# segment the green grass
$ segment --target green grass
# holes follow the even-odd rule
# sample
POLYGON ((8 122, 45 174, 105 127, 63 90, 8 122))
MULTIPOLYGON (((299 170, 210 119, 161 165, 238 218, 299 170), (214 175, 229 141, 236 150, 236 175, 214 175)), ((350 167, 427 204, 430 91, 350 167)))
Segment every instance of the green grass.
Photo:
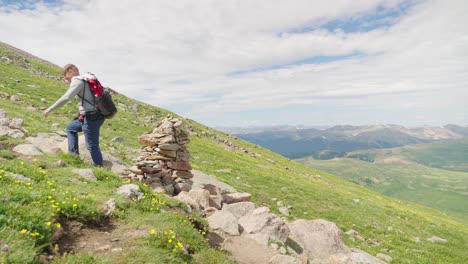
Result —
MULTIPOLYGON (((359 240, 353 241, 344 234, 346 244, 366 251, 373 255, 382 252, 391 256, 394 263, 467 263, 466 249, 468 230, 466 223, 432 209, 409 202, 397 200, 349 182, 333 175, 321 172, 287 159, 260 147, 208 128, 194 121, 183 120, 198 136, 191 136, 189 150, 193 156, 191 162, 194 168, 215 176, 231 185, 241 192, 250 192, 255 203, 268 206, 278 214, 277 200, 291 206, 291 219, 298 218, 312 219, 321 218, 335 222, 343 232, 353 228, 365 236, 379 241, 380 245, 376 246, 359 240), (431 243, 425 240, 435 235, 449 240, 446 244, 431 243), (232 142, 237 148, 232 148, 220 143, 225 140, 232 142), (420 243, 415 242, 414 237, 422 238, 420 243), (387 231, 389 226, 395 231, 387 231)), ((123 183, 117 176, 97 171, 99 182, 74 184, 71 179, 75 177, 71 172, 71 168, 88 166, 72 159, 58 155, 51 155, 41 162, 50 180, 54 180, 55 188, 75 195, 80 201, 79 212, 72 211, 74 205, 63 212, 82 219, 94 219, 96 206, 111 198, 116 198, 119 209, 115 214, 121 226, 114 232, 136 229, 146 230, 148 234, 131 242, 133 246, 129 250, 109 256, 86 255, 76 256, 66 256, 56 259, 56 263, 91 263, 98 258, 101 263, 150 262, 157 259, 164 263, 180 263, 186 261, 193 263, 230 263, 225 254, 209 248, 199 231, 193 228, 189 220, 182 222, 187 216, 177 203, 168 198, 159 212, 152 212, 150 203, 123 200, 115 195, 115 188, 123 183), (173 253, 171 248, 157 240, 157 236, 172 229, 182 243, 191 245, 194 251, 189 258, 173 253), (53 160, 66 158, 67 168, 57 168, 53 166, 53 160), (149 232, 155 228, 154 238, 149 232)), ((42 132, 52 132, 51 124, 59 123, 59 130, 63 130, 65 125, 76 112, 76 104, 72 103, 52 113, 46 120, 40 112, 27 110, 28 106, 47 107, 63 94, 66 89, 65 83, 43 78, 16 66, 0 63, 0 91, 11 95, 19 93, 23 101, 13 102, 6 98, 0 98, 1 105, 8 113, 8 117, 20 117, 25 119, 24 126, 31 135, 42 132), (42 104, 39 98, 45 98, 50 104, 42 104), (40 86, 40 88, 30 88, 31 84, 40 86)), ((147 122, 149 116, 161 117, 167 115, 168 111, 132 100, 122 95, 115 95, 115 101, 120 104, 120 111, 114 119, 106 121, 102 129, 102 149, 130 163, 138 153, 139 146, 137 136, 153 129, 154 121, 147 122), (112 143, 111 139, 117 136, 123 137, 124 143, 112 143), (129 106, 139 105, 138 112, 129 106)), ((46 220, 54 223, 65 216, 61 213, 39 215, 34 221, 24 212, 15 214, 18 219, 16 224, 2 234, 2 241, 7 234, 12 234, 7 243, 21 245, 5 254, 0 252, 0 262, 16 253, 16 263, 29 263, 45 250, 47 238, 43 236, 44 243, 20 234, 22 229, 38 228, 46 220)), ((16 205, 27 206, 36 201, 43 201, 51 188, 26 193, 27 186, 2 183, 1 190, 9 189, 7 198, 17 195, 27 196, 16 205)), ((19 161, 7 159, 8 169, 14 171, 19 161)), ((37 175, 34 168, 31 173, 21 170, 27 175, 37 175)), ((55 200, 68 198, 57 194, 55 200)), ((51 232, 42 231, 46 237, 51 232)), ((35 166, 25 163, 25 167, 35 166)))
POLYGON ((466 224, 468 221, 468 173, 451 171, 428 167, 418 164, 404 164, 392 163, 386 164, 365 162, 365 161, 350 159, 324 160, 316 160, 309 158, 296 160, 301 163, 320 170, 326 171, 333 174, 386 195, 400 199, 411 201, 434 208, 440 211, 456 217, 462 218, 466 224))
POLYGON ((408 159, 428 166, 450 170, 468 172, 468 138, 464 138, 456 140, 443 141, 431 144, 427 144, 403 147, 400 151, 402 156, 408 159))

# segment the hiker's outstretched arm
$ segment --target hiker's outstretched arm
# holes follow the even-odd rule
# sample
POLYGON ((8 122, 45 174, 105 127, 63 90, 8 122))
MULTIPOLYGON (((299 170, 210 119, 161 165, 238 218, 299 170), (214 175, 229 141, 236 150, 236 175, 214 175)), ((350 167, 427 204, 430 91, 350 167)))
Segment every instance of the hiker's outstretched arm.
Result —
POLYGON ((75 97, 78 93, 82 91, 83 85, 84 87, 83 81, 77 78, 73 78, 70 84, 70 86, 66 93, 60 98, 51 106, 50 106, 47 110, 43 111, 49 113, 55 109, 64 105, 75 97))

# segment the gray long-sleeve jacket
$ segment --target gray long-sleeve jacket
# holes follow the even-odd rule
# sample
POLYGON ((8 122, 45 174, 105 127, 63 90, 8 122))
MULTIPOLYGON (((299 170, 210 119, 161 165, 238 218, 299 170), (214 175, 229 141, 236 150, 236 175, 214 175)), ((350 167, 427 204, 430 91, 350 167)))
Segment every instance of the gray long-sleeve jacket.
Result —
POLYGON ((88 77, 86 73, 85 75, 76 76, 71 79, 70 85, 66 93, 60 98, 51 106, 47 109, 48 113, 64 105, 75 97, 78 101, 79 113, 84 115, 87 112, 93 112, 97 111, 94 105, 94 100, 95 100, 94 96, 88 86, 87 82, 83 82, 83 78, 88 77), (82 99, 84 94, 85 101, 82 99))

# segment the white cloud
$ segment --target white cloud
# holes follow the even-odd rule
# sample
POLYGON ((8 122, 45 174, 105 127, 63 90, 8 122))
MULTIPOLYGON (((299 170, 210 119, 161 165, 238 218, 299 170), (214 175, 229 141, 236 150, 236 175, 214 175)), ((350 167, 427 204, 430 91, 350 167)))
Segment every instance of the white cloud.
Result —
MULTIPOLYGON (((468 4, 464 1, 414 1, 414 6, 396 18, 387 18, 394 24, 387 28, 379 28, 366 32, 347 33, 339 30, 332 32, 317 27, 328 21, 352 19, 374 14, 383 7, 396 8, 405 1, 376 1, 372 0, 352 1, 337 0, 323 1, 112 1, 67 1, 61 7, 38 4, 36 8, 24 10, 6 6, 0 7, 0 35, 3 41, 61 65, 74 61, 81 69, 96 72, 105 83, 126 95, 177 111, 183 104, 185 109, 181 114, 211 125, 211 114, 252 111, 242 122, 249 122, 257 110, 308 104, 326 107, 347 107, 346 120, 356 107, 379 105, 383 109, 412 109, 417 106, 445 107, 443 112, 449 115, 468 110, 461 98, 467 98, 468 71, 468 20, 464 14, 468 4), (295 64, 275 69, 244 73, 251 70, 289 64, 317 56, 346 56, 356 54, 346 59, 320 64, 295 64), (305 26, 313 30, 300 33, 286 33, 305 26)), ((371 122, 377 123, 384 122, 376 112, 371 122)), ((458 118, 458 122, 468 122, 467 116, 458 118)))

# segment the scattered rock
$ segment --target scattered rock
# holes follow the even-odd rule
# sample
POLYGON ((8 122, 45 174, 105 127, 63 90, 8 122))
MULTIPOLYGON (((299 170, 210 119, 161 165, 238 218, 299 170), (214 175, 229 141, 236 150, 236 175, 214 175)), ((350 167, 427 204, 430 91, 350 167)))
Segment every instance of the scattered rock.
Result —
POLYGON ((364 237, 358 232, 352 229, 346 232, 346 234, 347 234, 353 238, 356 238, 362 241, 365 241, 366 240, 365 237, 364 237))
POLYGON ((7 175, 16 180, 22 181, 25 182, 32 182, 32 179, 29 178, 24 176, 24 175, 10 173, 8 174, 7 175))
POLYGON ((361 250, 355 248, 351 248, 351 253, 343 258, 346 260, 341 263, 358 264, 384 264, 386 263, 382 261, 361 250))
POLYGON ((54 162, 54 165, 57 167, 65 167, 66 165, 64 161, 62 160, 58 160, 54 162))
POLYGON ((432 237, 427 239, 427 241, 430 241, 434 243, 445 243, 449 242, 447 240, 436 236, 432 236, 432 237))
POLYGON ((105 216, 109 216, 115 211, 117 207, 116 202, 114 198, 113 198, 109 200, 102 205, 101 208, 104 213, 105 216))
POLYGON ((117 193, 123 195, 128 198, 132 199, 135 198, 138 200, 140 200, 144 194, 139 191, 139 186, 135 184, 127 184, 122 186, 117 189, 117 193))
POLYGON ((114 137, 111 141, 111 142, 120 143, 124 142, 124 139, 121 137, 114 137))
POLYGON ((72 171, 75 173, 79 174, 83 179, 93 182, 97 182, 97 179, 94 173, 93 169, 73 169, 72 171))
POLYGON ((26 136, 24 132, 20 130, 16 129, 11 129, 10 131, 9 129, 7 136, 11 137, 12 138, 18 139, 23 138, 26 136))
POLYGON ((223 202, 227 204, 250 201, 251 197, 251 194, 247 193, 229 193, 227 194, 223 194, 223 202))
POLYGON ((377 258, 386 262, 390 262, 392 261, 392 257, 389 256, 385 254, 379 253, 376 256, 377 258))
POLYGON ((9 127, 15 129, 22 129, 22 126, 24 122, 25 121, 21 118, 15 118, 11 120, 9 124, 9 127))
POLYGON ((284 207, 279 207, 278 209, 282 215, 283 214, 285 216, 289 216, 290 214, 288 207, 286 207, 282 206, 284 207))
POLYGON ((0 126, 4 126, 7 127, 9 126, 10 122, 9 118, 3 117, 1 118, 0 119, 0 126))
POLYGON ((20 144, 13 148, 13 151, 22 155, 27 156, 44 156, 44 154, 32 144, 20 144))
POLYGON ((10 130, 10 128, 5 126, 0 126, 0 136, 4 136, 9 134, 8 133, 10 130))

